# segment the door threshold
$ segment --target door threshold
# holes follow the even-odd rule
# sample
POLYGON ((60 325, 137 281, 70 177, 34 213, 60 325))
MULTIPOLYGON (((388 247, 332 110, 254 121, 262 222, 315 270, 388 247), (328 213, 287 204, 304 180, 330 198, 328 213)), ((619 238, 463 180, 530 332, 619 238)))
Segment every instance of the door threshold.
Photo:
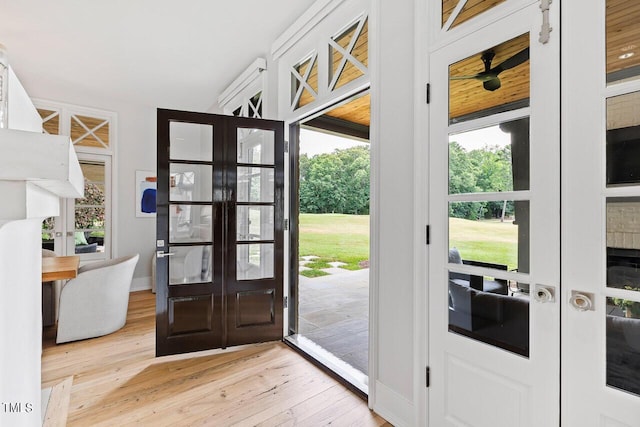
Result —
POLYGON ((348 387, 360 395, 363 399, 367 400, 368 396, 368 376, 309 339, 300 334, 296 334, 284 337, 284 342, 302 353, 322 368, 333 374, 348 387))

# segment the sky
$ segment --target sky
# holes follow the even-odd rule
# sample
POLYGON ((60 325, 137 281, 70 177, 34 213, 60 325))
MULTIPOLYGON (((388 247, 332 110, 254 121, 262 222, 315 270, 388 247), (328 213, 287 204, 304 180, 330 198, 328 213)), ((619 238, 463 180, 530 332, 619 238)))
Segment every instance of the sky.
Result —
POLYGON ((331 153, 336 149, 344 149, 359 146, 368 146, 368 143, 353 139, 317 132, 308 129, 300 128, 300 154, 306 154, 310 157, 318 154, 327 153, 331 153))
MULTIPOLYGON (((367 143, 357 140, 314 131, 308 129, 300 128, 300 154, 306 154, 310 157, 323 153, 330 153, 337 149, 344 149, 356 146, 367 146, 367 143)), ((503 147, 511 143, 510 134, 503 132, 497 125, 489 127, 457 134, 450 135, 449 141, 456 141, 468 151, 482 148, 486 145, 493 146, 497 145, 503 147)))
POLYGON ((468 151, 482 148, 486 145, 503 147, 511 143, 510 134, 506 133, 499 129, 498 125, 466 132, 449 136, 449 142, 455 141, 468 151))

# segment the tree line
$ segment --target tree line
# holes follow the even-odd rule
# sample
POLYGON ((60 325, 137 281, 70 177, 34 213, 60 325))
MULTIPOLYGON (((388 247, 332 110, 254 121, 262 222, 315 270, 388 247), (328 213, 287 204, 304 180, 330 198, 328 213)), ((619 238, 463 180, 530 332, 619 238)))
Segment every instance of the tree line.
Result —
MULTIPOLYGON (((490 192, 513 191, 513 185, 511 151, 511 145, 503 147, 495 146, 485 146, 481 149, 476 149, 468 151, 457 142, 449 142, 449 193, 454 194, 484 192, 490 192)), ((459 202, 451 203, 449 207, 449 216, 474 220, 480 219, 499 218, 503 215, 508 216, 512 215, 514 211, 514 204, 510 200, 506 203, 502 202, 459 202)))
POLYGON ((300 213, 333 213, 356 214, 369 214, 370 190, 370 155, 368 146, 357 146, 346 149, 338 149, 331 153, 315 155, 311 157, 305 154, 301 155, 299 159, 300 186, 299 190, 300 208, 300 213))
MULTIPOLYGON (((299 196, 301 213, 324 213, 369 214, 370 159, 369 146, 358 146, 329 153, 310 156, 304 154, 299 157, 299 196)), ((488 146, 468 151, 455 141, 449 143, 449 194, 513 191, 511 147, 488 146)), ((501 217, 504 209, 504 216, 513 216, 514 206, 512 201, 501 202, 454 202, 449 205, 449 216, 475 220, 501 217)))

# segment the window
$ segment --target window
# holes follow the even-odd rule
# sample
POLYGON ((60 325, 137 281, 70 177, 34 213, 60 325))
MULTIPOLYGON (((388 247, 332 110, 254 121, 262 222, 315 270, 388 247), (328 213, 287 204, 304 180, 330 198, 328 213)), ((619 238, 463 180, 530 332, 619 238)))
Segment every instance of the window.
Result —
POLYGON ((293 110, 302 107, 314 101, 318 95, 318 67, 317 63, 318 55, 314 52, 311 56, 303 60, 298 64, 293 67, 291 74, 292 88, 291 93, 293 110))
POLYGON ((445 31, 455 27, 471 19, 504 2, 506 0, 442 0, 442 27, 445 31))
POLYGON ((290 93, 291 111, 331 98, 332 93, 342 88, 346 90, 363 90, 354 86, 349 85, 368 80, 368 18, 365 13, 332 35, 324 37, 321 44, 317 45, 306 54, 289 66, 289 71, 291 83, 290 93))
POLYGON ((368 59, 368 19, 364 17, 352 25, 346 30, 338 35, 331 38, 329 45, 329 58, 330 82, 329 86, 332 90, 340 88, 346 84, 359 78, 367 73, 368 59))
POLYGON ((35 100, 36 107, 43 120, 43 131, 48 134, 69 135, 75 148, 85 180, 85 194, 83 199, 68 199, 61 205, 61 216, 44 220, 42 234, 43 248, 53 250, 59 254, 78 254, 84 259, 107 259, 111 257, 111 241, 112 159, 114 144, 116 117, 115 113, 49 102, 42 102, 35 100))

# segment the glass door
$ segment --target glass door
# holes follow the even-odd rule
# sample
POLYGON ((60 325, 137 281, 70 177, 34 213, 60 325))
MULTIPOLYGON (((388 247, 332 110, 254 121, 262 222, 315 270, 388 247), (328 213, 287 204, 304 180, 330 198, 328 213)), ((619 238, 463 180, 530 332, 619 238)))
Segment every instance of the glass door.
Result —
POLYGON ((104 260, 111 257, 111 236, 110 232, 111 216, 110 196, 111 192, 111 157, 107 156, 79 153, 79 161, 85 179, 84 190, 85 196, 81 199, 66 199, 61 202, 60 216, 44 219, 42 226, 42 248, 60 255, 79 255, 82 261, 104 260))
POLYGON ((233 161, 227 175, 226 187, 230 191, 227 207, 228 223, 225 292, 227 304, 227 346, 281 339, 283 335, 283 267, 284 221, 284 123, 261 119, 243 118, 229 119, 227 129, 229 138, 235 148, 231 152, 233 161))
POLYGON ((521 426, 557 425, 559 420, 559 309, 556 298, 559 287, 559 130, 558 74, 559 63, 557 38, 546 44, 538 43, 538 5, 532 5, 445 46, 431 55, 432 97, 430 115, 431 128, 429 210, 431 236, 429 250, 429 363, 431 374, 429 413, 430 425, 521 426))
POLYGON ((600 0, 588 9, 578 2, 567 2, 562 14, 573 15, 580 14, 581 19, 566 22, 567 36, 563 41, 563 99, 567 106, 563 108, 563 223, 562 246, 564 300, 562 352, 563 425, 597 425, 611 427, 637 426, 640 415, 640 231, 640 84, 640 36, 637 30, 640 19, 640 5, 618 0, 600 0), (590 44, 593 49, 579 49, 590 44))
POLYGON ((109 200, 111 177, 111 158, 107 156, 80 154, 80 165, 85 179, 84 192, 84 199, 67 199, 66 248, 69 255, 79 255, 82 260, 101 260, 110 258, 110 234, 108 233, 110 221, 110 211, 109 200))
POLYGON ((283 140, 283 124, 279 122, 158 109, 157 260, 157 355, 163 355, 279 339, 282 335, 282 308, 283 140))

